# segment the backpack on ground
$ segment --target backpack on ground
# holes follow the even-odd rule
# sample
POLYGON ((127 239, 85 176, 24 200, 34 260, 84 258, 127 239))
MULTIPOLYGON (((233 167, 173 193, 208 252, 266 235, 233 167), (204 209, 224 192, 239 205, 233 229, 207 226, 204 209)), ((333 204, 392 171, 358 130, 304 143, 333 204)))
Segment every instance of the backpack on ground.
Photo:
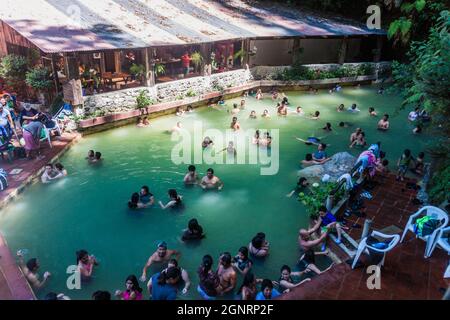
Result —
POLYGON ((440 224, 440 220, 434 219, 429 216, 424 216, 424 217, 417 219, 415 224, 414 225, 414 231, 418 236, 423 237, 432 234, 440 224))

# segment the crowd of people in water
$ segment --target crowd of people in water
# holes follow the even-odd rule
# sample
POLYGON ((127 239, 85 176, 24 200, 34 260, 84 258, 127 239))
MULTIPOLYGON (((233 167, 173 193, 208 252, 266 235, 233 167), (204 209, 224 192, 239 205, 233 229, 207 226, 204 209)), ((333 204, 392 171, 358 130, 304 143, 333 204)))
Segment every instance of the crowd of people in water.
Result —
MULTIPOLYGON (((259 232, 245 245, 240 247, 234 255, 229 252, 222 252, 217 258, 217 267, 214 267, 214 258, 208 254, 204 255, 196 272, 198 283, 196 290, 203 299, 213 300, 218 297, 247 300, 269 300, 277 297, 310 280, 313 274, 319 275, 333 267, 333 263, 325 268, 319 268, 316 262, 316 256, 328 255, 329 251, 326 245, 329 233, 335 234, 334 240, 337 244, 341 244, 343 230, 348 229, 324 206, 320 206, 316 216, 312 221, 309 228, 301 228, 298 233, 298 245, 301 253, 297 265, 302 271, 293 271, 289 265, 281 265, 279 278, 275 280, 258 278, 253 271, 254 260, 264 260, 270 253, 270 244, 264 232, 259 232), (238 286, 238 274, 243 277, 242 283, 238 286)), ((192 272, 181 267, 179 263, 182 254, 179 250, 170 249, 165 241, 160 241, 146 262, 139 277, 133 274, 125 278, 124 288, 116 290, 114 294, 117 299, 126 300, 141 300, 149 297, 154 300, 175 300, 180 292, 185 296, 192 288, 192 272), (155 266, 159 271, 153 274, 148 274, 149 269, 155 270, 155 266)), ((224 183, 215 173, 213 168, 209 168, 202 178, 194 165, 189 165, 182 181, 185 186, 196 186, 206 190, 222 190, 224 183)), ((364 165, 371 164, 369 177, 379 174, 384 176, 389 170, 385 152, 381 151, 381 143, 377 143, 362 152, 359 158, 364 165)), ((51 273, 45 272, 41 280, 38 274, 40 267, 39 259, 31 258, 25 264, 24 259, 25 252, 18 251, 19 264, 26 278, 34 289, 40 289, 47 283, 51 273)), ((315 152, 306 154, 305 159, 301 161, 301 166, 321 165, 331 160, 326 151, 328 145, 317 137, 309 137, 305 139, 294 137, 299 141, 317 148, 315 152)), ((407 171, 422 175, 424 170, 424 159, 425 155, 422 151, 415 160, 410 150, 406 149, 398 160, 397 180, 403 180, 407 171)), ((273 90, 270 99, 277 101, 276 114, 280 116, 286 116, 290 113, 316 120, 320 120, 320 110, 306 116, 300 105, 291 110, 288 98, 284 93, 273 90)), ((85 250, 79 250, 74 255, 82 280, 90 280, 99 264, 96 257, 85 250)), ((146 209, 156 205, 155 196, 145 184, 138 192, 133 192, 127 206, 132 210, 146 209)), ((196 219, 192 217, 180 236, 182 242, 206 241, 206 232, 196 219)), ((231 128, 236 131, 241 130, 237 116, 243 113, 246 107, 246 97, 251 96, 258 100, 265 99, 265 94, 259 89, 255 92, 246 92, 239 105, 235 103, 229 112, 232 116, 231 128)), ((168 189, 166 202, 157 201, 161 209, 179 210, 184 208, 183 196, 174 189, 168 189)), ((43 184, 67 176, 67 172, 61 163, 47 165, 41 178, 43 184)), ((366 149, 368 145, 364 131, 358 127, 351 133, 348 147, 366 149)), ((415 130, 431 119, 424 111, 417 108, 408 115, 408 121, 418 122, 415 130)), ((269 132, 262 133, 257 129, 253 138, 253 144, 270 147, 271 139, 269 132)), ((306 192, 310 189, 308 178, 299 177, 296 187, 286 196, 290 197, 297 193, 306 192)), ((102 161, 102 153, 89 150, 86 160, 89 164, 93 165, 102 161)), ((356 103, 347 108, 341 103, 335 111, 353 113, 362 112, 356 103)), ((108 300, 112 298, 110 291, 97 291, 92 294, 93 300, 108 300)), ((389 114, 384 114, 377 124, 377 128, 384 131, 389 130, 389 114)), ((50 300, 69 299, 66 295, 52 292, 44 298, 50 300)), ((201 148, 206 149, 214 144, 211 138, 205 136, 201 148)), ((193 108, 189 105, 187 109, 177 108, 176 116, 181 116, 187 112, 193 112, 193 108)), ((137 127, 144 127, 150 125, 147 117, 138 119, 137 127)), ((223 150, 236 155, 236 149, 231 141, 223 150)), ((374 107, 369 107, 368 112, 370 117, 378 117, 374 107)), ((342 91, 342 87, 337 85, 328 92, 332 94, 342 91)), ((328 122, 323 128, 324 132, 332 132, 332 125, 328 122)), ((255 110, 250 110, 249 119, 259 118, 255 110)), ((182 127, 181 121, 177 123, 171 132, 179 131, 182 127)), ((266 118, 270 117, 270 111, 265 109, 260 117, 266 118)), ((338 127, 351 127, 349 122, 339 122, 338 127)), ((223 106, 225 101, 221 97, 216 105, 223 106)), ((310 88, 310 92, 316 95, 317 89, 310 88)), ((383 94, 385 89, 381 88, 377 94, 383 94)))

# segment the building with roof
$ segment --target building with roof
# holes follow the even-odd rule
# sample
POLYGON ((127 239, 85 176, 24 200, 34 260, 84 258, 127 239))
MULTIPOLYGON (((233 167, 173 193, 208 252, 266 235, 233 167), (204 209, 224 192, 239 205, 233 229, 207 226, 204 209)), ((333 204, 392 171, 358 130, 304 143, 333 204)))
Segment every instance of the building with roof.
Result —
POLYGON ((150 86, 156 83, 240 68, 245 64, 252 66, 292 65, 295 60, 301 63, 333 63, 379 61, 382 57, 382 45, 387 36, 383 30, 372 30, 353 21, 322 17, 274 4, 249 3, 236 0, 82 0, 3 0, 0 9, 0 56, 12 53, 26 55, 31 48, 39 51, 44 64, 59 76, 55 80, 57 88, 61 91, 61 83, 71 79, 81 79, 88 95, 99 87, 108 90, 143 84, 150 86))

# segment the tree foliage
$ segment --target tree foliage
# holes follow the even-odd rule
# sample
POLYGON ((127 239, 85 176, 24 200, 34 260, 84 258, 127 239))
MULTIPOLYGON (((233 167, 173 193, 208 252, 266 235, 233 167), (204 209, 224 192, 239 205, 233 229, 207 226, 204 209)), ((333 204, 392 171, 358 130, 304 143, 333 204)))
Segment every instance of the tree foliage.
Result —
POLYGON ((50 76, 50 72, 47 68, 40 66, 38 66, 26 72, 26 77, 25 81, 27 85, 28 85, 34 89, 39 90, 45 90, 50 89, 53 85, 53 83, 50 76))

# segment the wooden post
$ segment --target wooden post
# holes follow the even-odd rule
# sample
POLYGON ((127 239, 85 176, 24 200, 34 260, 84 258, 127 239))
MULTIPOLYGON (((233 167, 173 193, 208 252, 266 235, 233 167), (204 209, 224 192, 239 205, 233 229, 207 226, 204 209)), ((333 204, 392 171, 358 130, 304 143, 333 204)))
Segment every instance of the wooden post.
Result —
POLYGON ((56 92, 57 94, 62 91, 62 89, 60 85, 56 63, 56 54, 52 54, 51 57, 51 59, 52 71, 55 83, 56 92))
POLYGON ((377 41, 373 59, 374 62, 379 62, 381 59, 381 55, 383 43, 383 37, 381 36, 377 36, 376 42, 377 41))
POLYGON ((68 80, 76 79, 74 80, 76 80, 80 78, 79 69, 79 64, 78 62, 76 53, 72 53, 74 54, 65 54, 64 56, 66 72, 68 80))
POLYGON ((248 39, 244 39, 243 42, 243 46, 244 50, 246 53, 245 57, 243 61, 243 66, 241 67, 245 67, 246 64, 248 64, 250 68, 250 58, 249 54, 250 50, 250 40, 248 39))
POLYGON ((106 69, 105 56, 104 52, 101 52, 100 55, 101 59, 100 57, 100 72, 101 74, 106 72, 106 69))
POLYGON ((121 71, 121 51, 115 51, 114 54, 115 71, 115 72, 120 73, 121 71))
POLYGON ((297 64, 301 63, 301 56, 302 52, 301 43, 301 39, 299 38, 295 38, 294 40, 293 38, 292 56, 292 64, 297 64))
POLYGON ((338 58, 338 63, 341 64, 345 63, 346 56, 348 47, 348 40, 347 38, 343 38, 341 44, 339 51, 338 58))
POLYGON ((144 65, 145 69, 144 84, 146 86, 154 86, 155 84, 155 76, 154 71, 153 64, 150 63, 150 59, 152 58, 152 55, 149 48, 146 48, 142 50, 143 52, 142 56, 144 57, 144 65))

